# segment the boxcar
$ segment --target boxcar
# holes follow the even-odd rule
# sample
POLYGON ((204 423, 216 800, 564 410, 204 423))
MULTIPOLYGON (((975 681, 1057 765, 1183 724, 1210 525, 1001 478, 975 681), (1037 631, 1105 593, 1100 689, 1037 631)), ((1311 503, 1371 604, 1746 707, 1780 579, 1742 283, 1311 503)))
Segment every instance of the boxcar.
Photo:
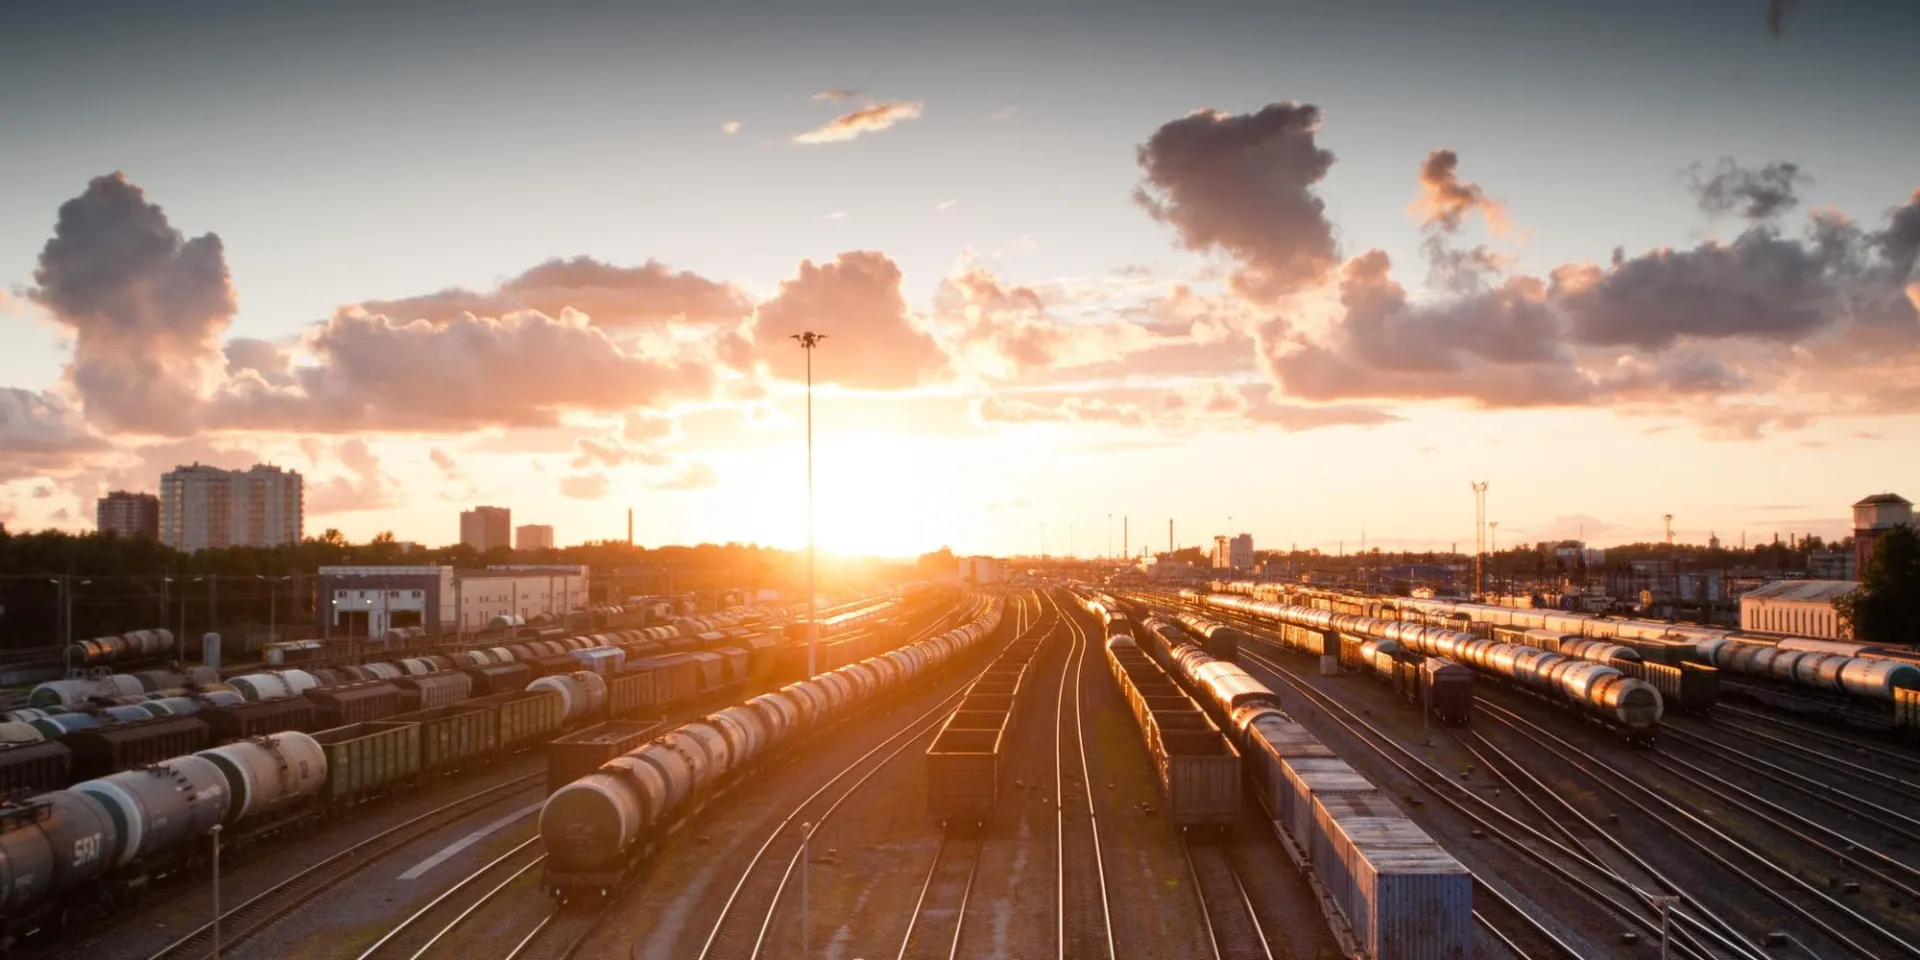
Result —
POLYGON ((129 723, 112 724, 68 734, 61 740, 72 752, 71 776, 77 781, 97 778, 140 765, 156 763, 196 752, 207 747, 211 741, 208 724, 192 716, 176 716, 129 723))
POLYGON ((474 683, 472 677, 460 671, 445 671, 436 673, 395 679, 392 683, 399 690, 402 710, 408 712, 444 707, 467 699, 472 696, 474 683))
POLYGON ((655 707, 655 676, 653 672, 641 670, 624 670, 604 676, 607 687, 607 714, 610 719, 632 718, 655 707))
POLYGON ((313 689, 304 695, 315 705, 315 723, 324 729, 380 720, 404 711, 404 702, 399 687, 388 681, 372 681, 313 689))
POLYGON ((417 783, 421 775, 420 723, 376 721, 323 730, 313 735, 326 757, 327 780, 321 792, 325 803, 329 808, 341 808, 404 790, 417 783))
POLYGON ((207 723, 214 743, 243 739, 291 730, 310 733, 316 729, 314 704, 303 697, 284 697, 269 700, 249 701, 223 706, 202 708, 195 716, 207 723))
POLYGON ((547 748, 548 794, 552 793, 575 780, 591 774, 607 761, 636 749, 670 727, 667 723, 659 721, 608 721, 556 739, 549 743, 547 748))
POLYGON ((38 741, 0 745, 0 792, 11 793, 19 791, 37 793, 61 789, 73 783, 75 779, 71 775, 73 752, 62 743, 54 741, 38 741))
POLYGON ((522 690, 535 678, 533 672, 527 665, 520 663, 502 663, 464 668, 461 672, 470 677, 473 682, 471 696, 477 697, 522 690))
POLYGON ((402 714, 388 718, 388 722, 419 724, 421 771, 425 776, 441 776, 463 769, 485 765, 497 749, 499 740, 498 711, 466 702, 402 714))
POLYGON ((650 672, 654 677, 654 691, 655 703, 663 705, 687 702, 703 691, 701 667, 690 654, 668 654, 663 656, 644 658, 630 664, 630 669, 650 672))
POLYGON ((1445 658, 1427 657, 1420 666, 1419 675, 1421 697, 1435 718, 1449 725, 1464 725, 1469 722, 1473 703, 1473 670, 1445 658))
POLYGON ((565 709, 563 699, 559 693, 551 691, 520 691, 493 695, 468 701, 472 705, 497 712, 499 749, 505 752, 514 752, 551 739, 562 727, 565 709))
POLYGON ((1314 800, 1314 829, 1310 855, 1318 873, 1353 930, 1366 956, 1383 960, 1464 960, 1474 955, 1472 877, 1468 870, 1383 797, 1319 796, 1314 800))

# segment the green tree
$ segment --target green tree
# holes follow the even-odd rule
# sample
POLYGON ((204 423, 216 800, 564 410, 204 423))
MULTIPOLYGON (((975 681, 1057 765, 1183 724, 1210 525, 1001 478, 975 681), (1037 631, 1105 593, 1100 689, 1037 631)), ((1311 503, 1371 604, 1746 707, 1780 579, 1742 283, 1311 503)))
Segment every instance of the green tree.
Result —
POLYGON ((1920 645, 1920 535, 1911 527, 1901 526, 1889 530, 1876 541, 1872 555, 1861 574, 1859 588, 1833 601, 1833 605, 1851 629, 1853 637, 1860 642, 1888 645, 1920 645))

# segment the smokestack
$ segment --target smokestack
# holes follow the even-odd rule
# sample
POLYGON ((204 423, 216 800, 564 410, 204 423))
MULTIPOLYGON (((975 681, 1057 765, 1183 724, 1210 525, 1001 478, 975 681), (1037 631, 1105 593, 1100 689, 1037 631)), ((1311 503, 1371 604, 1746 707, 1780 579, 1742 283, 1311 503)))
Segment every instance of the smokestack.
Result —
POLYGON ((1174 521, 1170 518, 1168 524, 1168 550, 1169 554, 1173 553, 1175 549, 1174 544, 1174 521))
POLYGON ((1123 557, 1130 557, 1130 551, 1128 533, 1128 524, 1129 518, 1123 515, 1123 557))
POLYGON ((629 508, 627 512, 627 542, 630 547, 633 543, 633 509, 629 508))

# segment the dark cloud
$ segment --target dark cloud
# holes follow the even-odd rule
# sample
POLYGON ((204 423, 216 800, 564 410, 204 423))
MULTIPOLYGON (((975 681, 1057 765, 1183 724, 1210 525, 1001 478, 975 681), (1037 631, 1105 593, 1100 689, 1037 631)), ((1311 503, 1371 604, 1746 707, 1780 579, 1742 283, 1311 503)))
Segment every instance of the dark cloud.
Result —
POLYGON ((658 359, 629 352, 575 313, 556 318, 529 311, 495 319, 465 315, 438 325, 421 320, 404 324, 356 309, 343 310, 308 335, 307 346, 318 364, 293 368, 293 385, 279 389, 257 382, 236 382, 220 399, 216 423, 233 428, 296 429, 318 432, 383 431, 454 431, 486 426, 538 426, 554 424, 565 410, 623 411, 677 397, 704 397, 714 384, 710 365, 698 359, 658 359))
POLYGON ((845 252, 824 265, 802 260, 794 277, 783 281, 777 296, 759 305, 751 332, 755 351, 775 376, 791 381, 805 380, 807 356, 790 337, 808 330, 828 336, 815 352, 813 371, 814 382, 880 390, 907 388, 943 377, 949 369, 949 361, 933 338, 914 324, 901 293, 901 270, 890 258, 876 251, 845 252))
POLYGON ((1744 337, 1791 342, 1833 323, 1838 265, 1823 258, 1816 247, 1783 238, 1767 227, 1754 227, 1729 244, 1706 242, 1690 250, 1658 250, 1629 260, 1617 254, 1611 270, 1588 264, 1558 268, 1553 275, 1554 296, 1571 318, 1573 335, 1583 344, 1654 349, 1670 346, 1679 338, 1714 339, 1744 337))
POLYGON ((1787 13, 1795 4, 1795 0, 1769 0, 1766 21, 1769 33, 1776 40, 1782 38, 1785 18, 1787 13))
POLYGON ((418 319, 445 322, 466 313, 482 316, 499 316, 522 310, 534 310, 553 317, 570 308, 586 315, 597 326, 622 326, 669 322, 728 324, 740 322, 751 310, 750 298, 736 287, 686 271, 676 271, 655 259, 634 267, 621 267, 583 256, 542 262, 485 293, 456 288, 410 298, 362 302, 365 311, 407 321, 418 319))
POLYGON ((819 144, 849 141, 866 133, 883 131, 897 124, 921 116, 923 104, 919 102, 901 101, 884 101, 867 104, 840 116, 821 126, 796 135, 793 141, 802 144, 819 144))
POLYGON ((107 442, 90 432, 71 409, 51 395, 19 388, 0 388, 0 481, 72 467, 84 457, 107 449, 107 442))
POLYGON ((1414 209, 1421 217, 1423 226, 1450 233, 1457 230, 1470 213, 1477 211, 1496 229, 1504 229, 1506 223, 1504 205, 1487 197, 1478 185, 1460 178, 1458 174, 1458 158, 1454 150, 1433 150, 1422 164, 1419 173, 1422 194, 1414 209))
POLYGON ((1320 281, 1338 261, 1334 231, 1313 188, 1329 171, 1335 156, 1315 143, 1321 112, 1312 105, 1291 102, 1271 104, 1254 114, 1230 115, 1206 109, 1162 125, 1136 153, 1146 177, 1133 198, 1157 220, 1174 226, 1183 247, 1198 252, 1220 252, 1239 263, 1232 284, 1243 296, 1271 302, 1320 281))
POLYGON ((1741 167, 1731 158, 1722 158, 1710 169, 1699 163, 1692 164, 1684 171, 1689 191, 1695 195, 1699 208, 1707 214, 1717 216, 1737 211, 1741 216, 1755 220, 1767 220, 1798 205, 1796 190, 1811 183, 1811 177, 1801 172, 1796 163, 1776 161, 1758 169, 1741 167))
POLYGON ((1605 358, 1585 357, 1567 335, 1566 307, 1547 284, 1531 277, 1510 277, 1492 290, 1420 303, 1410 302, 1403 287, 1391 278, 1386 254, 1374 250, 1346 264, 1340 285, 1342 314, 1322 338, 1274 338, 1261 343, 1269 369, 1288 395, 1321 402, 1350 398, 1463 399, 1485 406, 1516 407, 1588 404, 1610 397, 1684 395, 1733 389, 1744 381, 1709 354, 1682 351, 1647 359, 1632 356, 1605 358))
POLYGON ((237 309, 219 237, 210 233, 190 240, 171 226, 165 213, 120 173, 94 178, 82 195, 61 205, 53 236, 43 248, 28 296, 75 333, 74 357, 67 371, 91 422, 107 430, 177 435, 192 431, 204 381, 220 358, 218 339, 237 309))

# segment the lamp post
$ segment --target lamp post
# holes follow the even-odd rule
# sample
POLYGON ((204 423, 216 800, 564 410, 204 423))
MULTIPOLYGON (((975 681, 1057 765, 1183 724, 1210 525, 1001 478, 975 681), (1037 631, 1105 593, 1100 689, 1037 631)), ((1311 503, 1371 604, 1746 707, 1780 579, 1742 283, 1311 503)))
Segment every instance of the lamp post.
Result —
POLYGON ((814 532, 812 421, 811 412, 811 353, 827 335, 807 331, 800 334, 791 335, 805 351, 806 359, 807 530, 808 545, 807 602, 808 617, 807 670, 809 678, 816 673, 817 624, 815 620, 815 564, 816 550, 814 532))

